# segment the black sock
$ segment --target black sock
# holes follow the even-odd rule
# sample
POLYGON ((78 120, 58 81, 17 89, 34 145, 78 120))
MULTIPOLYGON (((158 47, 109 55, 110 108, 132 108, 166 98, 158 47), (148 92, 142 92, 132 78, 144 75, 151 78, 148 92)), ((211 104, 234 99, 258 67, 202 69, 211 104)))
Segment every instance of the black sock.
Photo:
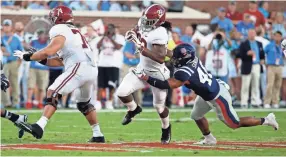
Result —
POLYGON ((202 134, 205 136, 210 135, 210 132, 208 132, 206 133, 202 134))
MULTIPOLYGON (((19 115, 13 113, 6 110, 5 109, 5 113, 4 117, 7 119, 8 119, 13 122, 17 121, 19 117, 19 115)), ((2 118, 2 115, 1 116, 2 118)))
POLYGON ((261 118, 261 124, 262 126, 265 121, 265 118, 261 118))

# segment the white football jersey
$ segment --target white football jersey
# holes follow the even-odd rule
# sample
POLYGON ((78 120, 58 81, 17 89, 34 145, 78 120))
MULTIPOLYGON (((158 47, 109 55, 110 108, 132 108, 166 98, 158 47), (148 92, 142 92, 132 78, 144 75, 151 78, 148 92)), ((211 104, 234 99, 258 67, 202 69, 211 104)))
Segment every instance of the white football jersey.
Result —
MULTIPOLYGON (((148 45, 144 45, 150 50, 152 50, 152 45, 155 44, 164 45, 167 47, 168 42, 169 38, 166 28, 160 26, 160 27, 157 28, 149 32, 145 32, 139 31, 138 39, 145 44, 147 44, 148 45)), ((140 62, 138 65, 138 67, 145 69, 153 70, 155 69, 159 69, 164 66, 165 66, 165 63, 161 64, 151 59, 140 54, 140 62)), ((166 53, 167 55, 167 50, 166 53)))
POLYGON ((63 63, 66 69, 72 66, 77 63, 82 62, 89 62, 94 66, 95 66, 94 55, 84 36, 81 34, 79 29, 72 25, 68 24, 57 24, 50 29, 49 33, 50 39, 51 39, 59 35, 60 35, 64 36, 66 40, 64 45, 62 49, 58 52, 57 53, 59 57, 63 59, 63 63))

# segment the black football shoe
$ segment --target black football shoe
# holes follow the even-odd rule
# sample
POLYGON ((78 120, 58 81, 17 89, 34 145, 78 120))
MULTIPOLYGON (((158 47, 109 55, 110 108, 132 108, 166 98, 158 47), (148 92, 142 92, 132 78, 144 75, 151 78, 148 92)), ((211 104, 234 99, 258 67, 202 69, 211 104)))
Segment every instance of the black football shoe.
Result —
POLYGON ((168 128, 164 129, 162 127, 162 131, 161 142, 163 144, 169 144, 171 140, 171 123, 168 128))
POLYGON ((126 115, 125 116, 122 121, 122 125, 126 125, 130 123, 131 122, 133 117, 134 117, 138 114, 142 112, 142 108, 139 106, 138 105, 134 111, 128 111, 126 115))
MULTIPOLYGON (((18 136, 18 138, 22 138, 24 134, 25 131, 19 127, 18 136)), ((21 119, 20 118, 20 122, 27 122, 28 116, 26 115, 20 115, 21 119)), ((16 121, 14 124, 16 124, 14 125, 18 127, 17 123, 20 123, 16 121)))
POLYGON ((101 137, 93 137, 89 140, 87 141, 90 143, 105 143, 105 139, 104 136, 99 136, 101 137))
POLYGON ((21 122, 15 125, 19 126, 18 127, 31 134, 36 138, 39 139, 41 139, 43 135, 43 130, 39 125, 35 123, 36 124, 31 124, 23 122, 21 122))

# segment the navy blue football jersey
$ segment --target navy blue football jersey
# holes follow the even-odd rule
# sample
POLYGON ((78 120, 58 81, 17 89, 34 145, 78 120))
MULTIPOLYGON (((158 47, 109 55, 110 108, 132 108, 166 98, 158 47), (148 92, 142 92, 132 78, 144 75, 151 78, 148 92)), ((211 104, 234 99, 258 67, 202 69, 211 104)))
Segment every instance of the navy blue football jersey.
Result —
POLYGON ((220 89, 219 85, 217 81, 212 75, 208 73, 204 66, 202 64, 200 60, 196 57, 194 60, 186 65, 176 69, 174 73, 174 78, 183 82, 188 81, 191 83, 185 86, 190 89, 194 91, 197 95, 201 96, 203 99, 207 101, 212 100, 218 95, 220 89))

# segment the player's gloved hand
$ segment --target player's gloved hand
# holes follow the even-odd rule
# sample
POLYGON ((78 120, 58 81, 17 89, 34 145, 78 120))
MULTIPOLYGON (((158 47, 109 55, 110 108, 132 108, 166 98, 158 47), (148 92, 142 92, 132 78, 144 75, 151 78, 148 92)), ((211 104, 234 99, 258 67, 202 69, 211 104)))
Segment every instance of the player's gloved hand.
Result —
POLYGON ((281 43, 281 47, 286 58, 286 39, 284 39, 281 43))
POLYGON ((128 41, 130 41, 134 43, 136 47, 136 53, 141 53, 144 48, 144 44, 137 38, 137 35, 135 31, 131 30, 127 31, 125 35, 125 39, 128 41))
POLYGON ((148 80, 148 77, 144 71, 145 70, 139 70, 135 68, 131 68, 133 69, 130 69, 132 73, 136 75, 139 79, 146 80, 148 80))
POLYGON ((24 59, 26 61, 31 61, 30 57, 37 51, 35 48, 31 47, 25 52, 24 52, 17 50, 13 51, 15 52, 14 55, 15 56, 21 59, 24 59))
POLYGON ((1 91, 2 89, 5 93, 6 91, 9 87, 10 85, 9 81, 4 74, 1 74, 1 91))
POLYGON ((223 81, 219 79, 215 79, 217 80, 219 84, 221 84, 228 90, 230 90, 230 86, 226 83, 223 81))

